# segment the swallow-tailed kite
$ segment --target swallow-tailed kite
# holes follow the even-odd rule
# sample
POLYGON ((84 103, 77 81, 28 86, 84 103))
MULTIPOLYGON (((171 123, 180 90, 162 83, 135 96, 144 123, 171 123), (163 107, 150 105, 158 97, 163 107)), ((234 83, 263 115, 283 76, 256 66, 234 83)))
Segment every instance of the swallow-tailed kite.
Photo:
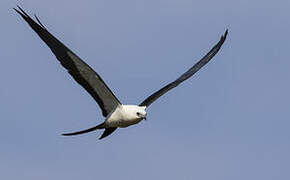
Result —
POLYGON ((102 135, 99 139, 101 139, 111 134, 118 128, 124 128, 139 123, 141 120, 146 119, 146 108, 161 96, 170 90, 189 78, 213 58, 222 46, 226 38, 228 31, 222 36, 217 44, 199 61, 177 79, 154 93, 138 105, 125 105, 121 103, 97 73, 74 53, 48 31, 36 16, 35 16, 37 23, 25 12, 18 6, 19 9, 13 9, 18 13, 22 16, 22 17, 29 25, 48 46, 62 65, 75 80, 91 95, 101 108, 103 116, 105 117, 105 121, 97 126, 84 130, 76 132, 63 134, 65 136, 77 135, 93 131, 99 129, 105 129, 102 135))

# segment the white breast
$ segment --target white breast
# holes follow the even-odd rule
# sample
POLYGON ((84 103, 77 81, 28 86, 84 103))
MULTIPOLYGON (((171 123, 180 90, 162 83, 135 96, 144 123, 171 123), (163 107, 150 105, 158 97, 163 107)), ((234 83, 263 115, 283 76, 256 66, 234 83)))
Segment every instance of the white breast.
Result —
POLYGON ((140 111, 147 113, 145 111, 145 107, 141 107, 136 105, 121 105, 117 107, 114 112, 111 113, 107 118, 105 122, 106 126, 109 127, 127 127, 131 125, 139 123, 142 119, 143 118, 140 118, 135 114, 140 111))

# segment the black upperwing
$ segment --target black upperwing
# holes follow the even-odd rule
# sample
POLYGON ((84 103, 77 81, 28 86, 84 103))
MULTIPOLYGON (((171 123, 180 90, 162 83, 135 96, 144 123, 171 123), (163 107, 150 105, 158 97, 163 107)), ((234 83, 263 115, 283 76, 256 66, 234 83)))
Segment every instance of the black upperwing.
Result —
POLYGON ((61 42, 50 33, 47 30, 35 15, 37 22, 36 22, 30 17, 18 6, 19 10, 14 8, 14 10, 22 16, 22 17, 39 36, 49 47, 64 68, 66 68, 71 76, 93 97, 98 104, 102 110, 102 114, 106 117, 110 112, 116 108, 118 104, 121 104, 119 100, 115 96, 99 75, 88 65, 69 49, 61 42))
POLYGON ((147 107, 164 94, 173 88, 177 86, 184 81, 189 78, 194 74, 201 68, 211 60, 216 54, 219 50, 223 44, 227 36, 228 32, 228 30, 226 30, 225 34, 221 37, 220 41, 206 54, 202 59, 193 66, 186 72, 179 77, 179 78, 172 82, 167 85, 151 95, 140 104, 140 106, 147 106, 147 107))

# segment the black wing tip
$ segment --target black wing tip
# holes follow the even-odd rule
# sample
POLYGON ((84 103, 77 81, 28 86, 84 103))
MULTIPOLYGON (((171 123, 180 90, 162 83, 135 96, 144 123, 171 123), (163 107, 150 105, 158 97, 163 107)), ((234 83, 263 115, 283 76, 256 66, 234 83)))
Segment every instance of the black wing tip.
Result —
POLYGON ((228 29, 227 28, 224 34, 221 38, 222 42, 223 40, 224 42, 227 37, 228 33, 228 29))
POLYGON ((182 82, 190 77, 197 72, 201 68, 211 60, 216 54, 219 51, 226 39, 228 34, 228 30, 227 28, 225 32, 221 37, 221 38, 218 42, 205 56, 186 72, 176 80, 165 86, 156 92, 151 95, 142 102, 139 106, 146 106, 148 107, 150 105, 161 96, 167 92, 171 89, 175 87, 182 82), (170 85, 172 84, 176 84, 174 86, 170 85))
POLYGON ((226 38, 228 34, 229 31, 227 27, 225 34, 224 35, 225 39, 226 38))
MULTIPOLYGON (((28 20, 32 20, 29 16, 20 6, 16 5, 18 9, 14 8, 13 9, 19 14, 27 21, 28 20)), ((39 19, 36 14, 34 14, 35 18, 39 24, 43 29, 46 29, 44 25, 43 25, 39 19)))
POLYGON ((14 8, 13 9, 18 13, 23 16, 27 16, 26 17, 28 16, 26 12, 18 5, 16 5, 18 9, 14 8))
POLYGON ((221 36, 220 40, 217 45, 219 47, 223 46, 222 45, 225 41, 227 37, 228 33, 228 29, 226 29, 225 33, 221 36))
POLYGON ((34 15, 35 17, 40 26, 44 29, 46 29, 44 25, 43 25, 35 13, 34 15))
POLYGON ((20 11, 21 10, 19 6, 18 7, 17 5, 18 9, 17 8, 13 8, 16 12, 22 16, 27 16, 20 11))

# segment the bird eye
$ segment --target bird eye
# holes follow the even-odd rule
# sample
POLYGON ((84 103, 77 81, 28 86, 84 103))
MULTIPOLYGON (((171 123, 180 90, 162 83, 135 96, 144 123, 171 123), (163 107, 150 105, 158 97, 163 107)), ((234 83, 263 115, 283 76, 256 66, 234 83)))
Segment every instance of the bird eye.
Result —
POLYGON ((139 116, 142 115, 138 112, 136 113, 138 117, 139 116))

